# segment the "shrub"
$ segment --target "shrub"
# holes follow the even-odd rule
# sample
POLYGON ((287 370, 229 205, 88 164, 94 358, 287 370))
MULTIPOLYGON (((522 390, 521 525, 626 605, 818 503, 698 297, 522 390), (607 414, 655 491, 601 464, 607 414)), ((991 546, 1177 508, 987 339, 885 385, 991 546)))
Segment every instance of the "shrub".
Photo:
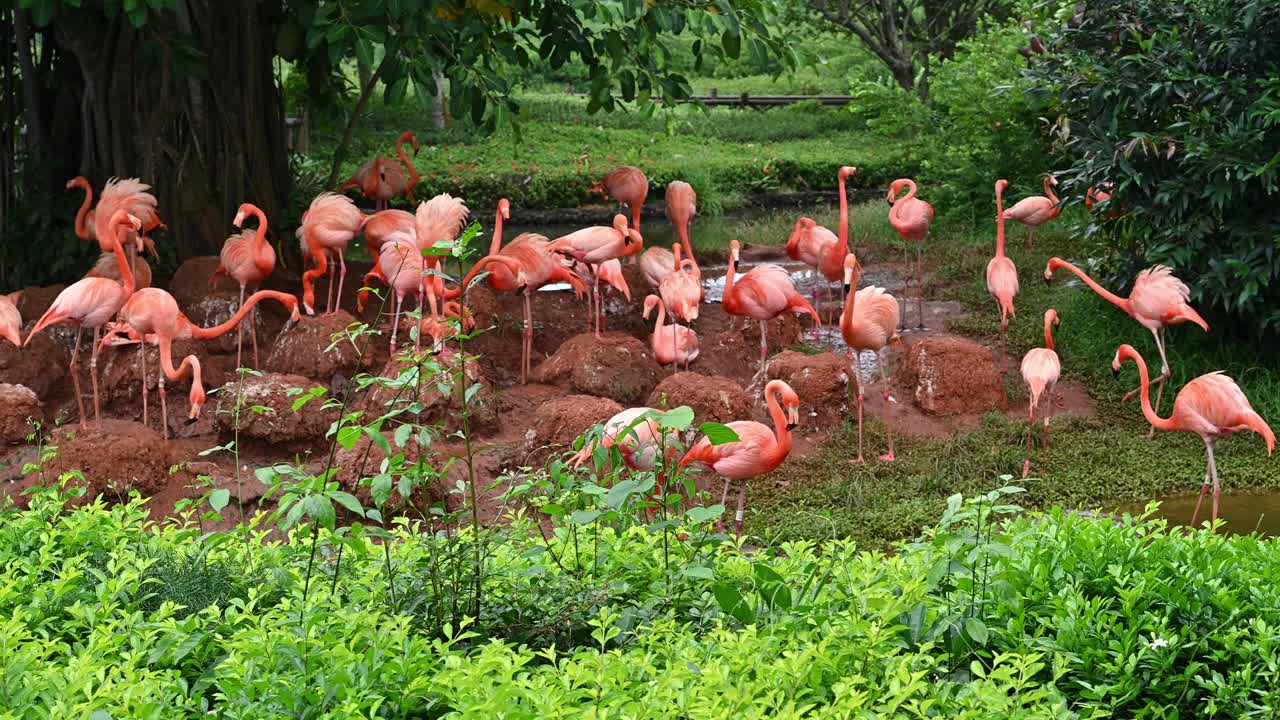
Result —
POLYGON ((1221 0, 1112 0, 1090 4, 1065 25, 1052 29, 1045 40, 1049 50, 1030 71, 1031 77, 1050 86, 1060 111, 1056 128, 1060 147, 1073 161, 1064 176, 1066 191, 1081 199, 1087 187, 1106 182, 1115 183, 1114 202, 1127 213, 1100 233, 1100 251, 1108 256, 1117 281, 1129 282, 1138 268, 1158 262, 1172 266, 1192 287, 1193 298, 1201 310, 1233 318, 1247 334, 1280 329, 1280 259, 1275 214, 1280 133, 1280 6, 1268 1, 1225 2, 1221 0))

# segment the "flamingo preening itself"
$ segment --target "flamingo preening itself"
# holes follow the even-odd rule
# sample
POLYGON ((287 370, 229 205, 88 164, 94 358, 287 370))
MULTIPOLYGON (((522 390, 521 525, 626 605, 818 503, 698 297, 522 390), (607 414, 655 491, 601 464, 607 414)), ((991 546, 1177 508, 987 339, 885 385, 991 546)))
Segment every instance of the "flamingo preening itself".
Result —
MULTIPOLYGON (((696 259, 691 245, 689 229, 692 218, 696 215, 697 194, 688 182, 677 180, 672 182, 667 186, 665 198, 665 212, 670 222, 675 229, 680 242, 684 249, 685 255, 696 263, 696 259)), ((639 228, 638 215, 635 224, 638 231, 639 228)))
POLYGON ((367 218, 349 198, 326 191, 315 198, 303 216, 298 232, 305 254, 314 261, 315 267, 303 273, 303 307, 308 315, 314 315, 315 299, 313 285, 314 280, 329 273, 328 299, 325 314, 335 314, 341 305, 342 287, 346 276, 345 251, 351 239, 360 232, 367 218), (330 263, 330 254, 337 255, 340 271, 336 291, 337 302, 335 303, 334 269, 330 263))
POLYGON ((593 303, 591 313, 597 337, 601 334, 602 313, 600 309, 599 281, 603 278, 599 266, 609 261, 639 254, 643 248, 643 237, 636 229, 628 227, 628 221, 624 215, 619 214, 614 217, 612 226, 595 226, 582 229, 553 240, 549 246, 550 251, 564 254, 579 263, 587 265, 592 277, 592 297, 593 303))
POLYGON ((603 178, 603 184, 608 193, 612 197, 621 205, 626 205, 631 214, 630 221, 631 226, 636 232, 640 232, 641 218, 641 212, 648 195, 649 185, 648 179, 639 168, 632 166, 619 166, 603 178))
POLYGON ((687 371, 690 363, 698 357, 700 351, 698 338, 695 332, 688 327, 676 324, 666 324, 666 312, 665 303, 658 296, 650 295, 645 298, 643 316, 647 320, 651 311, 657 307, 657 317, 654 331, 650 337, 650 343, 659 364, 671 364, 673 374, 682 363, 687 371))
POLYGON ((1048 462, 1049 430, 1050 415, 1053 405, 1053 392, 1061 372, 1061 364, 1054 347, 1053 328, 1061 322, 1055 309, 1050 309, 1045 312, 1044 325, 1045 347, 1032 349, 1024 356, 1020 368, 1021 374, 1029 390, 1027 452, 1023 470, 1023 478, 1029 477, 1031 464, 1030 457, 1033 440, 1033 433, 1036 411, 1043 396, 1045 401, 1041 413, 1043 417, 1043 445, 1045 466, 1048 462))
POLYGON ((986 271, 987 288, 991 296, 997 303, 1000 312, 1001 334, 1001 357, 1002 363, 1006 350, 1006 341, 1008 321, 1015 313, 1013 301, 1019 290, 1019 282, 1016 268, 1013 262, 1005 253, 1005 227, 1002 209, 1002 192, 1008 184, 1006 180, 1002 179, 996 182, 995 187, 997 210, 997 229, 995 254, 989 262, 986 271))

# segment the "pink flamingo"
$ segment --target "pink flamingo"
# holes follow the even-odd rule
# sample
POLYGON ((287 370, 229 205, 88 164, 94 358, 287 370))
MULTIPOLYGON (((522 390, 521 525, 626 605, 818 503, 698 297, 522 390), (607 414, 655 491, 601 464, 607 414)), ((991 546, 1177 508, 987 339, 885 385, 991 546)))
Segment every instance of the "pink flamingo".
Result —
MULTIPOLYGON (((230 275, 240 286, 240 305, 244 305, 247 286, 259 286, 274 271, 275 253, 271 244, 267 241, 268 221, 264 212, 254 204, 244 203, 240 206, 232 224, 241 229, 250 214, 257 218, 258 226, 256 230, 248 229, 227 238, 220 252, 220 263, 211 280, 221 275, 230 275)), ((249 314, 249 321, 255 369, 260 366, 254 314, 249 314)), ((237 368, 241 367, 241 353, 243 326, 237 329, 237 368)))
MULTIPOLYGON (((162 229, 166 228, 156 210, 159 201, 149 192, 150 187, 135 178, 120 180, 112 177, 104 188, 99 208, 106 208, 104 217, 110 217, 110 213, 122 205, 126 211, 142 220, 144 239, 143 243, 153 256, 159 258, 153 242, 144 235, 157 228, 162 229)), ((75 219, 75 233, 79 239, 86 241, 98 240, 101 253, 109 255, 113 253, 110 238, 100 241, 96 222, 98 215, 97 210, 92 208, 93 190, 88 180, 80 175, 66 182, 66 189, 80 188, 86 194, 75 219)), ((126 249, 134 234, 131 230, 126 236, 126 249)))
POLYGON ((599 310, 599 282, 602 278, 600 270, 596 267, 610 260, 637 255, 643 248, 643 238, 637 230, 628 227, 626 216, 619 214, 614 217, 613 226, 595 226, 582 229, 553 240, 548 247, 550 251, 564 254, 588 266, 592 277, 592 298, 597 336, 600 335, 602 318, 599 310))
MULTIPOLYGON (((823 259, 838 243, 838 236, 808 217, 801 217, 796 221, 793 231, 786 246, 786 251, 789 257, 815 268, 815 276, 823 263, 823 259)), ((816 279, 813 288, 813 306, 819 308, 819 283, 816 279)), ((830 288, 827 286, 827 299, 830 300, 830 288)))
POLYGON ((1188 382, 1176 396, 1171 416, 1162 419, 1150 403, 1148 371, 1143 358, 1133 347, 1126 344, 1119 347, 1111 365, 1117 376, 1124 360, 1133 360, 1138 368, 1140 379, 1140 398, 1143 415, 1152 427, 1162 430, 1192 432, 1199 435, 1205 444, 1207 453, 1206 475, 1192 520, 1194 527, 1211 479, 1213 492, 1211 522, 1217 522, 1220 488, 1214 455, 1215 444, 1219 437, 1243 430, 1250 430, 1264 437, 1269 457, 1274 450, 1275 436, 1268 424, 1252 408, 1247 398, 1233 380, 1220 372, 1202 375, 1188 382))
MULTIPOLYGON (((725 479, 721 502, 722 506, 726 503, 730 481, 741 482, 735 519, 737 535, 742 535, 747 481, 768 474, 781 465, 791 451, 792 441, 790 431, 798 425, 799 398, 788 384, 780 380, 772 380, 766 385, 764 392, 774 429, 756 421, 736 421, 727 424, 739 437, 736 441, 713 446, 707 438, 700 439, 679 461, 679 467, 683 468, 695 463, 705 466, 725 479)), ((722 520, 718 526, 723 530, 722 520)))
MULTIPOLYGON (((924 330, 923 292, 922 288, 923 274, 922 250, 934 216, 934 210, 930 204, 916 197, 917 187, 914 181, 909 179, 897 179, 891 184, 888 199, 890 206, 889 219, 892 226, 904 241, 904 264, 906 275, 904 280, 908 288, 911 277, 908 256, 908 244, 915 242, 917 249, 917 262, 915 275, 919 324, 917 329, 924 330), (897 199, 897 195, 904 187, 908 191, 904 197, 897 199)), ((905 330, 905 312, 903 317, 904 327, 899 330, 905 330)))
MULTIPOLYGON (((688 182, 677 180, 668 184, 665 197, 665 212, 670 222, 674 227, 687 257, 697 263, 692 247, 689 234, 689 229, 692 218, 696 215, 697 194, 688 182)), ((639 228, 638 217, 635 227, 639 228)))
POLYGON ((646 249, 641 255, 639 262, 640 271, 650 289, 656 290, 660 287, 663 280, 672 272, 675 265, 674 255, 671 250, 658 246, 653 246, 646 249))
POLYGON ((1091 211, 1097 206, 1104 203, 1108 203, 1104 218, 1108 220, 1113 220, 1121 217, 1124 213, 1120 207, 1111 205, 1113 185, 1111 182, 1104 182, 1096 186, 1090 186, 1086 192, 1085 203, 1087 209, 1091 211))
POLYGON ((1027 441, 1027 451, 1023 469, 1023 478, 1029 477, 1031 463, 1030 458, 1036 409, 1040 404, 1040 397, 1045 396, 1043 431, 1044 465, 1048 464, 1049 430, 1050 417, 1053 407, 1053 391, 1060 376, 1061 368, 1060 361, 1054 348, 1053 327, 1058 325, 1060 321, 1056 310, 1051 308, 1045 312, 1044 323, 1045 347, 1031 349, 1023 358, 1020 369, 1023 378, 1029 388, 1030 396, 1028 412, 1029 418, 1027 441))
POLYGON ((681 258, 682 246, 677 243, 672 245, 673 269, 662 282, 659 287, 659 295, 675 319, 690 322, 698 318, 702 288, 696 266, 691 259, 681 258))
POLYGON ((665 325, 666 311, 665 304, 657 295, 647 295, 644 305, 643 317, 647 320, 652 309, 657 307, 657 316, 654 331, 650 336, 650 343, 656 358, 660 364, 671 364, 674 373, 682 362, 687 372, 691 362, 697 359, 699 352, 699 344, 697 335, 693 330, 685 326, 676 324, 665 325))
POLYGON ((891 393, 884 350, 890 342, 898 339, 899 304, 897 300, 882 288, 871 286, 858 290, 857 285, 863 270, 855 255, 850 253, 845 260, 844 280, 846 299, 840 322, 841 333, 849 349, 857 386, 858 455, 853 462, 860 465, 864 462, 862 422, 865 397, 864 386, 861 376, 861 353, 868 350, 876 353, 882 377, 886 432, 888 436, 888 452, 879 456, 882 461, 893 462, 896 458, 890 421, 891 393))
POLYGON ((1016 268, 1012 260, 1005 255, 1005 232, 1004 215, 1002 211, 1002 192, 1008 184, 1006 180, 1000 178, 995 185, 997 208, 997 229, 995 254, 988 264, 986 272, 988 291, 997 303, 1001 318, 1001 361, 1006 353, 1006 340, 1008 321, 1015 313, 1013 301, 1019 290, 1019 282, 1016 268))
MULTIPOLYGON (((617 448, 623 463, 630 471, 655 472, 655 502, 661 502, 664 486, 663 467, 674 457, 678 440, 676 431, 661 428, 654 418, 661 414, 658 410, 646 407, 627 408, 609 418, 603 425, 603 434, 598 446, 607 450, 617 448)), ((591 458, 595 449, 595 443, 589 443, 567 460, 577 468, 591 458)))
POLYGON ((418 331, 419 337, 431 338, 433 350, 437 348, 442 354, 447 349, 444 344, 447 339, 451 339, 457 336, 459 332, 468 333, 474 330, 476 326, 475 318, 456 301, 446 301, 441 306, 441 316, 435 317, 429 315, 420 319, 418 323, 418 331), (451 320, 456 321, 456 325, 449 322, 451 320))
MULTIPOLYGON (((1128 298, 1121 298, 1109 292, 1076 266, 1056 256, 1048 261, 1044 275, 1045 282, 1049 284, 1055 271, 1061 268, 1072 272, 1104 300, 1116 306, 1152 333, 1161 358, 1161 375, 1152 382, 1159 385, 1155 407, 1159 410, 1164 384, 1171 375, 1167 359, 1165 334, 1168 326, 1188 322, 1194 323, 1208 333, 1209 325, 1189 304, 1189 289, 1168 267, 1157 265, 1138 273, 1128 298)), ((1130 399, 1139 391, 1135 389, 1124 396, 1124 402, 1130 399)), ((1147 437, 1154 437, 1155 426, 1151 427, 1147 437)))
POLYGON ((739 259, 740 245, 736 239, 730 242, 730 255, 722 301, 725 312, 731 315, 754 318, 760 325, 760 367, 756 378, 762 377, 766 371, 765 363, 768 357, 767 338, 767 322, 786 312, 809 313, 820 326, 821 319, 816 311, 803 296, 798 293, 789 274, 777 265, 765 264, 754 267, 740 278, 736 278, 736 267, 739 259))
POLYGON ((627 206, 631 214, 630 224, 638 232, 640 231, 641 211, 646 200, 649 188, 649 182, 645 175, 639 168, 632 166, 620 166, 604 177, 603 184, 608 193, 620 204, 627 206))
POLYGON ((375 208, 379 211, 386 210, 390 200, 399 195, 405 195, 411 203, 416 202, 412 192, 421 179, 404 149, 404 144, 408 143, 412 145, 416 156, 420 146, 413 131, 406 131, 397 138, 395 147, 399 166, 393 160, 379 156, 359 168, 353 176, 340 186, 338 192, 343 192, 351 188, 358 188, 366 198, 374 198, 376 202, 375 208), (404 168, 410 173, 407 178, 404 174, 404 168))
POLYGON ((314 315, 315 299, 313 281, 329 272, 329 287, 326 314, 335 314, 341 305, 342 287, 346 273, 344 252, 349 242, 361 229, 366 218, 348 197, 325 191, 314 199, 304 214, 298 234, 307 255, 314 259, 315 267, 303 273, 303 307, 308 315, 314 315), (333 270, 329 258, 330 252, 337 255, 340 268, 337 286, 337 303, 334 302, 333 270))
MULTIPOLYGON (((114 253, 101 253, 94 266, 84 275, 85 278, 96 277, 104 278, 118 282, 123 282, 114 253)), ((143 257, 132 257, 130 265, 134 275, 135 290, 150 287, 152 279, 152 271, 150 266, 143 257)), ((126 242, 129 247, 137 247, 131 244, 126 242)), ((144 237, 144 243, 150 240, 144 237)))
POLYGON ((87 428, 83 401, 77 369, 77 359, 83 329, 88 326, 95 331, 90 367, 94 399, 95 422, 100 418, 100 400, 98 390, 97 363, 99 334, 105 323, 116 315, 135 290, 133 276, 122 245, 126 226, 136 233, 141 232, 142 222, 121 208, 113 211, 108 224, 99 228, 100 237, 111 237, 123 283, 103 278, 84 278, 63 290, 29 333, 24 345, 29 344, 34 336, 47 326, 63 322, 71 322, 77 325, 76 343, 71 356, 70 368, 80 413, 81 429, 87 428))
POLYGON ((8 340, 16 346, 21 347, 22 343, 20 335, 22 320, 15 301, 6 295, 0 295, 0 337, 8 340))
POLYGON ((591 331, 594 324, 597 334, 606 328, 606 316, 604 309, 607 289, 611 287, 623 294, 628 304, 631 299, 631 291, 623 273, 620 260, 615 258, 594 266, 574 262, 571 269, 584 287, 589 284, 594 287, 602 282, 606 286, 590 296, 590 315, 588 319, 587 332, 591 331))
POLYGON ((1032 246, 1036 229, 1040 225, 1059 216, 1061 210, 1058 198, 1052 189, 1057 186, 1057 179, 1048 174, 1044 181, 1045 196, 1032 196, 1022 199, 1003 213, 1003 217, 1023 224, 1029 227, 1027 242, 1028 250, 1032 246))
POLYGON ((397 209, 390 209, 377 212, 368 217, 363 228, 366 244, 371 256, 372 268, 362 278, 362 286, 357 296, 357 311, 362 312, 367 301, 372 281, 376 279, 386 285, 386 279, 381 273, 379 260, 382 246, 391 235, 398 232, 405 232, 416 236, 416 219, 413 213, 397 209))

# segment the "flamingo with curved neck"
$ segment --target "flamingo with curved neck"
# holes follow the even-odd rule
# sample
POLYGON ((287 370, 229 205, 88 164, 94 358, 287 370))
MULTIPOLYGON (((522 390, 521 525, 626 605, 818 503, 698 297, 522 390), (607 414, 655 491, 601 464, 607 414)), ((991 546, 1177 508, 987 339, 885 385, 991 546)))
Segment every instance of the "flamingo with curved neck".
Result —
POLYGON ((1044 465, 1048 464, 1049 430, 1050 417, 1053 409, 1053 392, 1061 372, 1061 364, 1054 345, 1053 330, 1060 322, 1057 312, 1051 308, 1046 311, 1044 317, 1044 327, 1045 347, 1033 349, 1027 352, 1021 363, 1020 372, 1029 390, 1027 446, 1023 469, 1023 478, 1029 477, 1031 464, 1030 457, 1033 441, 1033 433, 1036 411, 1040 404, 1041 396, 1045 397, 1045 408, 1043 412, 1043 435, 1044 465))
POLYGON ((673 375, 677 370, 682 361, 687 372, 689 364, 699 356, 699 344, 697 335, 691 328, 674 323, 666 325, 666 309, 665 304, 660 297, 650 294, 645 299, 642 317, 647 320, 652 310, 657 307, 657 316, 654 331, 650 336, 650 344, 660 364, 671 364, 673 375))
MULTIPOLYGON (((232 223, 242 231, 228 237, 220 251, 220 262, 211 279, 211 284, 221 275, 229 275, 240 285, 240 305, 244 304, 247 287, 260 285, 274 271, 275 259, 274 249, 267 240, 268 222, 266 215, 260 208, 250 203, 245 203, 240 206, 232 223), (257 219, 257 229, 243 230, 246 219, 251 215, 257 219)), ((256 320, 251 314, 249 321, 255 368, 260 366, 256 335, 256 320)), ((242 367, 241 358, 243 331, 243 326, 237 330, 237 354, 236 367, 242 367)))
POLYGON ((96 240, 96 234, 92 217, 93 188, 85 176, 77 176, 66 183, 66 190, 77 188, 84 190, 85 195, 75 219, 74 232, 79 239, 85 241, 96 240))
POLYGON ((414 149, 414 156, 419 152, 420 145, 413 131, 404 131, 397 139, 396 147, 397 151, 397 157, 401 163, 408 170, 409 175, 405 183, 404 191, 411 204, 416 202, 413 193, 414 188, 419 184, 421 178, 403 147, 406 143, 411 144, 414 149))
POLYGON ((995 190, 997 209, 997 228, 995 254, 989 262, 986 271, 987 286, 989 293, 996 302, 1000 313, 1001 341, 1001 367, 1006 353, 1006 344, 1008 321, 1015 316, 1014 298, 1019 291, 1019 282, 1016 268, 1012 260, 1005 253, 1005 228, 1003 208, 1003 191, 1008 185, 1007 180, 1001 179, 995 182, 995 190))
MULTIPOLYGON (((917 261, 915 273, 919 330, 926 329, 923 320, 924 316, 922 283, 923 279, 923 245, 927 237, 934 215, 932 205, 916 197, 917 189, 916 183, 910 179, 903 178, 894 181, 891 185, 887 200, 891 206, 889 214, 890 224, 904 241, 904 282, 908 289, 911 277, 908 255, 908 245, 913 242, 917 245, 917 261), (900 199, 896 196, 905 187, 907 191, 906 195, 900 199)), ((903 317, 904 327, 899 330, 905 330, 905 312, 903 317)))
POLYGON ((1061 209, 1059 199, 1052 189, 1057 185, 1057 180, 1051 175, 1046 175, 1044 182, 1044 196, 1030 196, 1021 200, 1002 213, 1004 217, 1026 225, 1029 229, 1026 248, 1030 249, 1034 240, 1035 232, 1038 226, 1059 216, 1061 209))

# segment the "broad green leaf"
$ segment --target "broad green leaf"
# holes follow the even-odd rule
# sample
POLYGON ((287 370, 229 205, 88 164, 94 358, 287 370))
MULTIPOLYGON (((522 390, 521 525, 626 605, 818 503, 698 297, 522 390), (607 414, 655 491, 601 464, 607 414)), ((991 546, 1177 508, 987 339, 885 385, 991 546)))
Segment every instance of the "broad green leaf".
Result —
POLYGON ((693 410, 688 406, 681 406, 670 410, 662 414, 658 418, 658 423, 660 427, 668 429, 678 430, 683 430, 689 427, 694 418, 693 410))
POLYGON ((216 489, 210 494, 209 501, 210 506, 214 511, 219 512, 229 504, 230 492, 228 489, 216 489))
POLYGON ((705 436, 712 445, 721 445, 734 442, 738 442, 740 438, 734 430, 726 425, 714 422, 707 422, 701 424, 698 429, 701 434, 705 436))
POLYGON ((989 632, 987 626, 981 619, 974 617, 969 617, 964 622, 964 628, 967 635, 977 644, 985 646, 989 638, 989 632))

